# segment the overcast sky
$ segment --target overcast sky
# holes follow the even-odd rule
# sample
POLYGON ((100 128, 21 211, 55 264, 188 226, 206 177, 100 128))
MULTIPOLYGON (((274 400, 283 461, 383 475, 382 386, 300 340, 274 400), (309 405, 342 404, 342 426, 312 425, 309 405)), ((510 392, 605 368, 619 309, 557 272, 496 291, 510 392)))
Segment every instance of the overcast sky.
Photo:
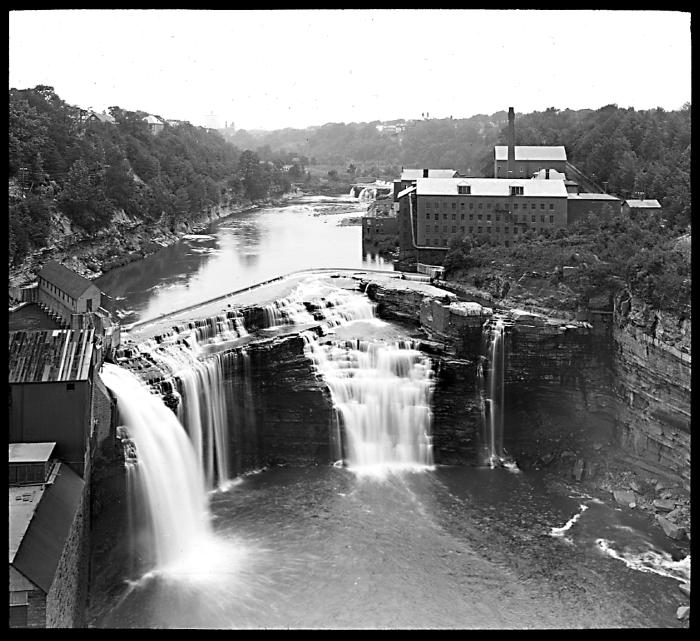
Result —
POLYGON ((289 10, 285 11, 149 10, 65 10, 11 11, 9 18, 9 87, 24 88, 50 84, 67 103, 101 110, 113 105, 204 125, 208 114, 215 114, 220 126, 233 121, 237 129, 271 129, 348 122, 420 118, 425 111, 432 117, 467 117, 514 107, 520 113, 548 108, 597 108, 615 102, 621 107, 678 109, 691 99, 690 13, 645 11, 389 10, 289 10))

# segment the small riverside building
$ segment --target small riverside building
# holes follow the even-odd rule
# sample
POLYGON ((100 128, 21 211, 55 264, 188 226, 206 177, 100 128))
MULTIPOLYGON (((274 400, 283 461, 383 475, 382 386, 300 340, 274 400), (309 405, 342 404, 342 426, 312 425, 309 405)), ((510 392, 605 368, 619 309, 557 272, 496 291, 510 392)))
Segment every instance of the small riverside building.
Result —
POLYGON ((101 291, 94 283, 55 261, 48 261, 39 273, 37 302, 58 318, 63 325, 70 327, 73 315, 97 312, 101 305, 101 291))
POLYGON ((34 443, 9 443, 9 623, 12 628, 72 627, 81 625, 86 595, 86 527, 84 515, 85 501, 85 482, 69 467, 55 457, 56 442, 38 442, 34 443))
POLYGON ((622 203, 622 212, 628 215, 634 216, 636 214, 641 213, 652 212, 658 214, 662 214, 662 207, 658 200, 654 199, 628 199, 622 203))

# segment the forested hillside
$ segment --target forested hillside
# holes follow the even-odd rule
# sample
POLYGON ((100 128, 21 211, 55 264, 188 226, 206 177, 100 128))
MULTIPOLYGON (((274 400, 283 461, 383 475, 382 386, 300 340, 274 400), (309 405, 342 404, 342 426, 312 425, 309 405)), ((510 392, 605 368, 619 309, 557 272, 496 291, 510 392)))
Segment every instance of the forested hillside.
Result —
MULTIPOLYGON (((644 192, 646 197, 660 199, 670 226, 681 228, 690 223, 690 158, 691 124, 690 104, 678 110, 637 110, 610 105, 594 110, 548 109, 544 111, 516 115, 515 132, 517 145, 564 145, 570 162, 609 191, 624 198, 635 192, 644 192)), ((491 115, 478 115, 464 119, 435 119, 404 122, 405 130, 398 134, 379 132, 376 127, 377 123, 332 123, 304 130, 287 129, 270 132, 235 132, 234 143, 253 149, 267 147, 273 151, 297 152, 309 158, 311 163, 332 164, 342 167, 356 165, 361 173, 391 173, 406 167, 452 168, 467 176, 493 176, 493 145, 506 144, 507 111, 500 111, 491 115)))
POLYGON ((68 217, 73 225, 88 232, 94 232, 108 225, 114 213, 121 210, 130 216, 172 227, 197 215, 208 207, 235 202, 239 199, 261 199, 289 190, 289 179, 274 162, 262 162, 252 150, 241 151, 215 132, 185 123, 167 126, 154 136, 142 118, 148 114, 139 111, 131 112, 115 107, 109 108, 115 122, 86 122, 80 109, 66 104, 51 87, 39 86, 35 88, 9 91, 9 265, 19 264, 30 250, 43 246, 48 236, 52 213, 57 211, 68 217))

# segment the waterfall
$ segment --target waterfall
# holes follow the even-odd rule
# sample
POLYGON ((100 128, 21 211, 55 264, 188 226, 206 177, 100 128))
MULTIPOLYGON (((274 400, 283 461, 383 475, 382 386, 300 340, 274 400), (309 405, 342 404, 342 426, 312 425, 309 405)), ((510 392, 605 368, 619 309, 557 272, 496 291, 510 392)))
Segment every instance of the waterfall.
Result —
MULTIPOLYGON (((433 376, 430 360, 409 341, 390 342, 358 340, 322 339, 313 331, 304 332, 307 354, 328 386, 342 428, 338 454, 353 471, 362 474, 382 475, 390 471, 405 469, 425 469, 433 466, 431 435, 433 376)), ((324 327, 328 329, 359 321, 385 324, 374 315, 374 306, 365 296, 339 289, 323 292, 326 303, 324 327)))
MULTIPOLYGON (((205 551, 212 536, 204 478, 193 447, 183 428, 172 411, 133 374, 127 370, 106 362, 99 372, 104 383, 116 397, 119 416, 124 428, 119 432, 127 447, 128 482, 143 501, 149 526, 152 560, 159 569, 177 567, 205 551)), ((129 519, 135 519, 134 508, 130 502, 129 519)))
POLYGON ((504 426, 505 388, 504 380, 505 368, 505 324, 502 318, 495 317, 492 321, 487 322, 484 327, 485 353, 477 367, 477 378, 482 386, 482 413, 485 428, 484 441, 485 456, 486 462, 492 468, 502 466, 517 470, 515 464, 507 455, 503 447, 504 426), (487 363, 487 372, 484 371, 484 363, 487 363))
POLYGON ((313 341, 308 342, 313 360, 328 386, 344 428, 346 460, 349 468, 360 473, 383 474, 389 471, 405 469, 424 469, 432 466, 431 420, 432 372, 430 360, 409 343, 399 342, 392 344, 376 343, 360 340, 330 341, 323 344, 313 341))
POLYGON ((202 360, 199 359, 199 344, 194 340, 183 340, 173 344, 159 345, 157 349, 152 349, 148 352, 152 360, 167 377, 174 381, 182 401, 177 408, 178 418, 186 428, 198 458, 203 467, 207 488, 220 487, 230 479, 228 422, 227 418, 228 412, 225 396, 222 354, 214 354, 202 360))

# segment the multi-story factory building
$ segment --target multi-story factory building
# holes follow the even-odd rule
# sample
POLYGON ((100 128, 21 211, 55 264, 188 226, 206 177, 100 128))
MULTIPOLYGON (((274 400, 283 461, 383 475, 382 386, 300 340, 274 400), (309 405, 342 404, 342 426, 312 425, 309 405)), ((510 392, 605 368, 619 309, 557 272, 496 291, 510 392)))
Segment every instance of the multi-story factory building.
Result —
POLYGON ((530 229, 541 232, 567 226, 567 190, 562 180, 511 180, 491 178, 471 178, 425 179, 420 178, 416 181, 414 217, 415 221, 416 244, 425 247, 447 247, 451 238, 467 236, 477 237, 483 235, 507 246, 516 241, 530 229))

